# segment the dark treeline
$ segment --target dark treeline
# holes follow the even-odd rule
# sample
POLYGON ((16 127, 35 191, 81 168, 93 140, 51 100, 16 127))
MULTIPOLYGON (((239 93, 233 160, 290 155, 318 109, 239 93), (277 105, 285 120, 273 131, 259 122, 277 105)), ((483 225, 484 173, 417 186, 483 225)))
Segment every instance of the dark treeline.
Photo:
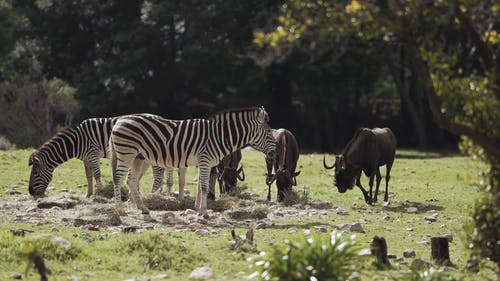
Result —
POLYGON ((458 140, 434 125, 427 103, 427 99, 406 59, 404 49, 396 46, 385 52, 370 42, 354 40, 339 43, 331 42, 330 49, 314 53, 300 48, 288 49, 286 55, 259 48, 254 42, 254 32, 274 30, 280 14, 281 1, 250 0, 246 1, 160 1, 86 0, 66 1, 52 0, 38 1, 18 0, 2 7, 1 29, 9 32, 2 32, 0 105, 8 115, 0 118, 0 134, 21 146, 37 146, 61 126, 66 126, 90 117, 112 116, 138 112, 156 113, 168 118, 204 117, 224 108, 264 105, 270 114, 272 127, 284 127, 294 132, 302 148, 329 151, 342 147, 358 127, 388 126, 397 134, 399 146, 420 147, 445 146, 458 140))

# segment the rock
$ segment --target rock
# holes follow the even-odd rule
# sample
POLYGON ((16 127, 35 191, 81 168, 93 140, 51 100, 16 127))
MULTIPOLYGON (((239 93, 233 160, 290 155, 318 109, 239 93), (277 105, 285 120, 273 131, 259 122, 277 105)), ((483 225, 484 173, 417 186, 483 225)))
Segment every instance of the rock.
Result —
POLYGON ((114 226, 121 225, 122 223, 120 216, 116 214, 102 214, 104 215, 88 216, 82 216, 78 218, 75 219, 73 225, 77 227, 88 225, 97 225, 102 227, 109 226, 114 226))
POLYGON ((16 272, 10 275, 12 276, 9 276, 13 279, 20 280, 22 279, 22 275, 19 273, 16 272))
POLYGON ((67 240, 58 236, 51 234, 41 234, 34 237, 36 240, 40 240, 45 239, 50 240, 55 243, 58 244, 64 248, 67 249, 71 248, 72 244, 67 240))
POLYGON ((190 279, 199 280, 205 280, 210 278, 213 274, 213 270, 209 267, 197 267, 199 268, 195 268, 191 273, 189 277, 190 279))
POLYGON ((433 215, 429 215, 431 216, 427 216, 426 215, 425 220, 429 222, 433 222, 437 221, 437 216, 433 215))
POLYGON ((414 207, 409 207, 405 209, 407 213, 416 213, 418 212, 418 208, 414 207))
POLYGON ((78 202, 80 201, 72 198, 61 197, 63 198, 47 198, 43 200, 38 203, 37 207, 41 209, 45 208, 46 209, 56 207, 58 207, 62 209, 69 209, 75 207, 78 202))
POLYGON ((288 229, 288 233, 292 234, 297 232, 298 231, 297 227, 292 227, 288 229))
POLYGON ((425 260, 421 259, 416 259, 412 261, 411 267, 418 270, 422 270, 430 268, 432 265, 431 263, 425 260))
POLYGON ((195 232, 195 234, 202 236, 207 236, 209 234, 209 230, 207 229, 197 229, 195 232))
POLYGON ((159 275, 152 276, 151 279, 152 281, 155 280, 159 280, 166 279, 168 278, 168 274, 157 274, 159 275))
POLYGON ((263 229, 267 227, 267 223, 263 221, 260 221, 256 223, 255 228, 256 229, 263 229))
POLYGON ((190 209, 186 209, 184 212, 185 215, 196 215, 198 214, 196 210, 190 209))
POLYGON ((16 190, 10 189, 12 190, 9 190, 5 191, 5 194, 8 195, 17 195, 22 194, 22 193, 16 190))
POLYGON ((406 258, 415 258, 416 256, 416 254, 414 250, 412 249, 406 249, 405 251, 404 249, 403 256, 406 258))
POLYGON ((326 233, 327 231, 327 227, 323 225, 318 225, 320 226, 314 226, 314 228, 317 232, 326 233))
POLYGON ((408 231, 413 231, 413 228, 409 226, 405 229, 408 231))
POLYGON ((382 218, 384 221, 389 221, 390 220, 390 216, 386 215, 382 218))
POLYGON ((387 256, 389 259, 397 259, 397 255, 396 254, 388 253, 387 256))
POLYGON ((444 237, 449 241, 447 242, 452 242, 453 240, 453 235, 451 234, 447 234, 442 237, 444 237))
POLYGON ((347 211, 344 209, 339 207, 336 209, 336 213, 339 215, 349 215, 348 211, 347 211))
POLYGON ((365 232, 360 223, 354 223, 350 226, 349 230, 353 232, 361 233, 365 233, 365 232))

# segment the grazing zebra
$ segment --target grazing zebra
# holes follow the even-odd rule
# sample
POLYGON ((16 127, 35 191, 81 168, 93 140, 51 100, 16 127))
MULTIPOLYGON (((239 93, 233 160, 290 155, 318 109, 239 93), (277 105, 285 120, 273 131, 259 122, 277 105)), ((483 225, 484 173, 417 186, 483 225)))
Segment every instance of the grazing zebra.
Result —
MULTIPOLYGON (((39 196, 44 195, 46 189, 52 178, 53 171, 56 167, 72 158, 77 158, 83 161, 88 185, 86 197, 90 197, 93 193, 93 176, 95 179, 98 191, 102 186, 99 159, 105 157, 109 158, 109 137, 113 126, 120 117, 113 117, 111 118, 97 118, 87 119, 74 128, 68 128, 58 133, 46 142, 35 152, 29 157, 29 165, 32 167, 29 184, 29 193, 34 196, 39 196)), ((153 191, 161 190, 164 169, 160 167, 153 167, 153 174, 154 180, 152 186, 153 191)), ((170 191, 172 184, 172 170, 167 168, 167 186, 170 191)))
MULTIPOLYGON (((209 177, 211 168, 217 165, 224 156, 248 144, 265 153, 267 158, 273 158, 276 150, 276 144, 268 124, 269 118, 264 108, 254 107, 236 110, 229 110, 216 114, 209 119, 170 120, 145 116, 126 116, 120 119, 113 128, 110 139, 111 147, 111 164, 113 173, 114 193, 115 201, 120 202, 120 192, 123 179, 130 168, 135 175, 138 168, 134 161, 138 155, 142 155, 151 165, 174 168, 185 168, 192 165, 198 165, 198 190, 195 205, 200 214, 206 215, 207 209, 207 195, 209 187, 209 177)), ((142 201, 138 190, 139 178, 128 176, 128 185, 134 201, 143 214, 149 214, 149 211, 142 201)))

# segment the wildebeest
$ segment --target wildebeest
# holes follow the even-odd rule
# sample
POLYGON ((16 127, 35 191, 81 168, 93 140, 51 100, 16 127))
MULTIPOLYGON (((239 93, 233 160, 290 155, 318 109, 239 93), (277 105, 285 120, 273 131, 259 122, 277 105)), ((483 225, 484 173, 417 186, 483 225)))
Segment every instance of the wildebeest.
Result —
POLYGON ((267 172, 266 179, 266 183, 268 186, 268 190, 267 201, 271 200, 271 184, 276 181, 278 201, 282 201, 289 190, 291 190, 292 185, 297 185, 296 178, 300 173, 300 171, 295 172, 297 163, 299 156, 299 151, 298 144, 293 134, 284 128, 276 130, 272 129, 272 133, 278 144, 277 147, 277 152, 274 159, 266 159, 267 172), (274 167, 274 174, 272 173, 274 167))
POLYGON ((241 150, 239 149, 226 156, 221 160, 217 166, 212 168, 211 172, 210 187, 209 198, 215 199, 215 180, 216 178, 219 184, 220 194, 232 192, 230 191, 237 187, 237 180, 244 181, 245 177, 244 171, 242 166, 238 167, 242 157, 241 150))
POLYGON ((381 177, 379 166, 386 165, 386 174, 385 179, 386 185, 384 197, 384 201, 388 201, 388 184, 390 177, 390 171, 394 162, 396 147, 396 137, 389 128, 376 128, 372 129, 366 128, 360 128, 346 146, 341 155, 337 156, 334 165, 328 167, 324 156, 323 163, 325 168, 328 169, 335 167, 335 183, 340 193, 344 193, 348 189, 352 189, 356 179, 356 184, 361 190, 367 203, 377 202, 377 198, 381 177), (360 179, 362 170, 370 179, 369 181, 370 191, 369 195, 361 184, 360 179), (376 175, 376 188, 374 198, 372 194, 373 180, 376 175))

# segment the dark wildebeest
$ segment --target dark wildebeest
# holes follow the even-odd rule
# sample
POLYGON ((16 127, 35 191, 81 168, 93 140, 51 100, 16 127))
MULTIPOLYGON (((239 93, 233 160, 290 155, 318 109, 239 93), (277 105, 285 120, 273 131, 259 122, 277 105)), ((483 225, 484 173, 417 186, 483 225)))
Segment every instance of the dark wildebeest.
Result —
POLYGON ((219 163, 219 164, 211 169, 210 187, 209 198, 215 199, 215 177, 219 184, 220 192, 221 196, 224 193, 228 193, 237 187, 237 180, 244 181, 245 177, 244 171, 242 166, 238 167, 242 157, 241 150, 239 149, 224 157, 219 163))
POLYGON ((365 128, 361 128, 356 131, 354 136, 347 145, 341 155, 337 156, 333 166, 327 166, 324 156, 323 163, 325 168, 328 169, 335 167, 335 183, 340 193, 344 193, 348 189, 352 189, 356 179, 356 184, 361 190, 367 203, 377 202, 377 198, 381 177, 379 166, 386 165, 386 174, 385 179, 386 185, 384 197, 384 201, 388 201, 388 184, 390 177, 390 171, 394 161, 396 148, 396 137, 389 128, 377 128, 371 129, 365 128), (361 184, 360 179, 362 170, 370 179, 369 182, 370 190, 369 195, 361 184), (376 175, 376 188, 374 197, 372 197, 373 180, 376 175))
POLYGON ((266 183, 268 186, 268 191, 267 200, 271 201, 271 184, 276 181, 278 201, 282 201, 289 190, 291 190, 292 185, 297 185, 296 178, 300 173, 300 171, 295 172, 296 167, 299 156, 299 150, 297 142, 293 134, 289 131, 285 129, 272 130, 272 131, 273 136, 277 142, 277 152, 274 161, 266 159, 267 170, 266 183), (272 173, 274 167, 274 174, 272 173))

